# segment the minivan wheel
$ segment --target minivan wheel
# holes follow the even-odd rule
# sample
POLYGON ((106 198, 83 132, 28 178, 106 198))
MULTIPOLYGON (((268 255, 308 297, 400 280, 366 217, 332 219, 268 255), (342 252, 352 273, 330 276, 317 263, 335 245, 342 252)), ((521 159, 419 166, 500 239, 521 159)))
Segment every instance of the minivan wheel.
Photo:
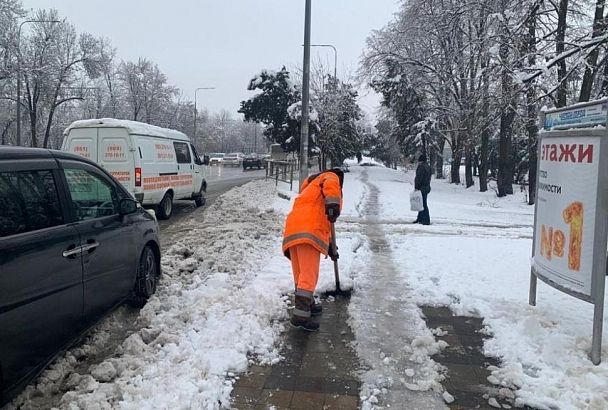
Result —
POLYGON ((167 192, 164 196, 157 208, 158 218, 165 220, 170 218, 172 214, 173 202, 173 197, 171 193, 167 192))
POLYGON ((143 307, 151 296, 155 293, 159 277, 158 266, 156 256, 153 250, 150 246, 146 246, 143 250, 138 264, 135 284, 132 297, 130 302, 132 306, 143 307))
POLYGON ((198 207, 204 206, 206 202, 206 198, 202 194, 194 198, 195 204, 198 207))

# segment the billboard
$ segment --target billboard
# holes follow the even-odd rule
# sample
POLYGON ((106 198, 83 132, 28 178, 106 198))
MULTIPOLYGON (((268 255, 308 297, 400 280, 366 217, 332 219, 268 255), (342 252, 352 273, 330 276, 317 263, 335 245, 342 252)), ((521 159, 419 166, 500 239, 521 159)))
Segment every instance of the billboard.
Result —
POLYGON ((557 289, 594 305, 593 330, 590 358, 595 365, 601 364, 605 282, 608 259, 607 245, 608 233, 608 98, 541 113, 540 124, 543 129, 539 134, 534 230, 530 282, 529 305, 536 306, 537 278, 557 289))
POLYGON ((552 137, 546 134, 540 141, 538 179, 538 190, 536 214, 533 264, 537 274, 564 288, 589 298, 593 297, 593 283, 596 225, 596 215, 598 200, 599 165, 601 152, 600 147, 602 136, 592 136, 552 137))

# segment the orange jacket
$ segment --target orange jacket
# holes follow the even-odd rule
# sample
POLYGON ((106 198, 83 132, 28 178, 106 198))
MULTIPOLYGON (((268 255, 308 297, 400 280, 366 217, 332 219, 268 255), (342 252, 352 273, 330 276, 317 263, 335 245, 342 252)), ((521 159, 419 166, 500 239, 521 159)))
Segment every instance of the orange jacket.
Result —
POLYGON ((336 203, 342 205, 342 192, 338 176, 332 172, 323 172, 304 181, 301 193, 296 199, 291 211, 286 218, 282 248, 285 255, 289 258, 289 247, 300 244, 310 244, 321 253, 327 256, 330 240, 331 225, 327 216, 325 208, 326 204, 336 203))

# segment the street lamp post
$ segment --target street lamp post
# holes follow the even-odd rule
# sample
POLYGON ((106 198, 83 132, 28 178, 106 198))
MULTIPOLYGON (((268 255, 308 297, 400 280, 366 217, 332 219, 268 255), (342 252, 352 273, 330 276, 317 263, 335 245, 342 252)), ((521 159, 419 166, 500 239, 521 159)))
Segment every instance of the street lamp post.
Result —
POLYGON ((312 44, 311 47, 329 47, 333 49, 334 55, 334 79, 337 79, 337 62, 338 56, 336 47, 330 44, 312 44))
POLYGON ((306 0, 305 9, 304 51, 303 60, 303 76, 302 99, 302 119, 301 126, 300 149, 300 163, 299 178, 300 192, 304 182, 308 175, 308 152, 309 108, 310 74, 310 48, 311 26, 311 0, 306 0))
POLYGON ((19 26, 17 38, 17 96, 16 100, 17 106, 17 110, 16 114, 17 118, 17 130, 16 145, 19 146, 21 145, 21 63, 20 42, 20 38, 21 34, 22 26, 27 23, 60 23, 60 20, 27 20, 22 22, 19 26))
POLYGON ((193 137, 196 141, 197 121, 197 95, 198 91, 203 90, 213 90, 216 88, 214 87, 200 87, 195 89, 194 97, 194 122, 193 137))

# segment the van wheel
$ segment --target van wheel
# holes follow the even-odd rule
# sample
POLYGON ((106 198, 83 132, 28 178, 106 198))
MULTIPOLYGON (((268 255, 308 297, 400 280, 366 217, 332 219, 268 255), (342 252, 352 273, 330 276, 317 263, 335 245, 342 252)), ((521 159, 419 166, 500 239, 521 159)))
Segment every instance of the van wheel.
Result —
POLYGON ((158 218, 165 220, 170 218, 172 214, 173 206, 173 196, 171 193, 167 192, 161 201, 157 208, 158 218))
POLYGON ((141 255, 137 269, 135 285, 133 290, 133 294, 129 304, 138 307, 143 307, 151 296, 155 293, 159 277, 158 266, 158 262, 154 252, 150 246, 146 246, 143 250, 141 255))
POLYGON ((206 202, 206 198, 202 194, 194 198, 195 204, 198 207, 204 206, 206 202))

